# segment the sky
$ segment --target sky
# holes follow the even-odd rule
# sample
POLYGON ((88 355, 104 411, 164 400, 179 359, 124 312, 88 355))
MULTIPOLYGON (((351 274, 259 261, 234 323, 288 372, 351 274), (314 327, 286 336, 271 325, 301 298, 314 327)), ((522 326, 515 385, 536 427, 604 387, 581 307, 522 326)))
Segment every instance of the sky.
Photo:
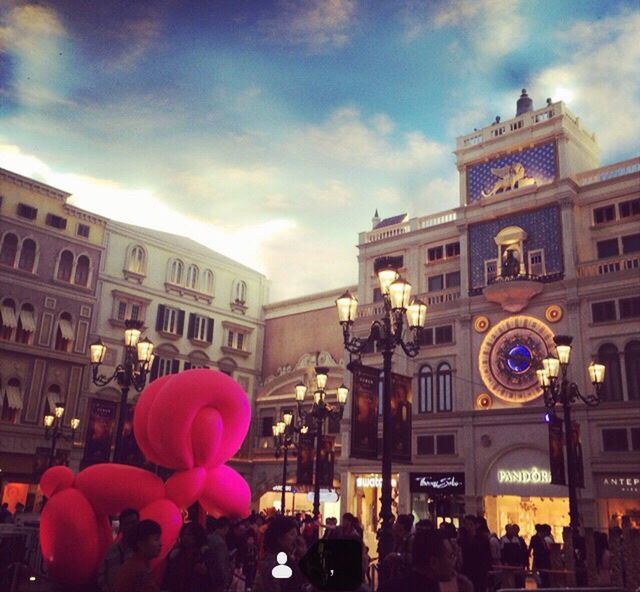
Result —
POLYGON ((38 2, 0 1, 0 166, 68 191, 72 204, 114 219, 188 236, 267 275, 271 282, 271 302, 357 283, 357 233, 369 230, 375 209, 384 217, 402 213, 421 216, 458 206, 459 198, 454 138, 490 124, 496 116, 512 118, 521 88, 526 87, 537 109, 549 98, 563 101, 597 137, 603 165, 637 156, 640 127, 640 9, 637 1, 543 0, 254 0, 42 0, 38 2))

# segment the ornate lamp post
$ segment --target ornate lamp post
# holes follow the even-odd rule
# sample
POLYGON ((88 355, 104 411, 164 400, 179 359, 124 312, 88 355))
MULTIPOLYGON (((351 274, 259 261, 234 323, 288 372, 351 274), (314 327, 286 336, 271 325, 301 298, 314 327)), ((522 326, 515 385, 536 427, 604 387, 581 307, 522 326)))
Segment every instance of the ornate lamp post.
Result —
POLYGON ((293 413, 289 411, 283 413, 283 418, 272 426, 276 459, 283 455, 283 468, 282 481, 281 504, 281 511, 284 516, 285 510, 285 498, 287 478, 288 452, 290 448, 296 448, 296 444, 295 437, 297 433, 307 433, 308 427, 306 426, 298 427, 293 424, 293 413))
POLYGON ((410 359, 417 355, 420 347, 419 342, 421 332, 426 320, 427 306, 418 299, 410 300, 411 285, 401 277, 393 267, 388 266, 379 270, 378 276, 383 296, 384 310, 381 318, 374 321, 371 325, 369 336, 362 338, 351 335, 351 329, 356 317, 358 303, 356 298, 347 291, 336 301, 340 325, 342 325, 345 349, 350 353, 360 355, 372 341, 376 343, 383 356, 384 381, 383 386, 383 452, 382 456, 381 527, 379 532, 378 553, 380 560, 392 551, 393 544, 392 533, 392 432, 391 398, 392 386, 392 357, 398 345, 410 359), (405 322, 410 334, 410 340, 405 339, 405 322))
POLYGON ((51 443, 48 466, 49 467, 53 466, 54 461, 57 448, 57 443, 59 439, 73 441, 76 431, 79 427, 80 421, 77 417, 70 420, 70 426, 71 430, 70 434, 66 434, 62 422, 65 410, 64 405, 59 402, 55 404, 54 415, 44 415, 45 437, 47 440, 51 439, 51 443))
POLYGON ((589 406, 597 406, 600 402, 600 396, 605 375, 605 366, 592 361, 587 368, 590 380, 595 389, 595 394, 583 396, 575 382, 570 382, 567 378, 567 372, 570 360, 572 336, 558 335, 553 338, 556 346, 557 357, 550 356, 543 360, 543 367, 536 371, 539 384, 543 389, 544 403, 550 413, 555 413, 555 408, 557 404, 562 406, 567 464, 567 482, 569 497, 570 527, 575 556, 578 546, 579 526, 580 522, 577 497, 575 448, 572 439, 571 405, 578 399, 589 406))
POLYGON ((125 320, 124 340, 125 344, 124 361, 116 367, 111 377, 99 374, 99 368, 105 357, 107 348, 101 340, 90 344, 90 358, 93 372, 92 377, 93 383, 98 386, 105 386, 115 379, 121 390, 121 396, 114 454, 114 462, 120 461, 122 456, 121 445, 129 389, 132 385, 138 393, 142 391, 146 383, 146 379, 154 359, 153 350, 153 344, 148 338, 140 339, 142 325, 142 321, 132 320, 125 320))
POLYGON ((308 412, 303 409, 303 404, 307 388, 302 382, 295 386, 299 417, 302 423, 301 431, 307 429, 316 439, 316 447, 315 470, 313 513, 315 521, 319 519, 320 509, 320 488, 319 469, 321 457, 321 443, 323 432, 323 425, 326 418, 342 419, 344 411, 344 407, 348 396, 348 389, 343 383, 337 390, 338 408, 326 403, 326 387, 329 369, 325 367, 316 367, 315 370, 317 390, 313 393, 313 406, 308 412))

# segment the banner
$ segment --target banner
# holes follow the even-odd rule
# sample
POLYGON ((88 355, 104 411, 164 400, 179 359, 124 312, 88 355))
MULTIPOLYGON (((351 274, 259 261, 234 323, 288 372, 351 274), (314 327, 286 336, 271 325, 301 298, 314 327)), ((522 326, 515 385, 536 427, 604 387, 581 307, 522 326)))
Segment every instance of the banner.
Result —
POLYGON ((145 465, 145 459, 143 454, 139 448, 136 441, 133 429, 133 425, 134 405, 127 405, 127 413, 123 427, 121 446, 121 454, 120 463, 141 467, 145 465))
POLYGON ((110 401, 98 399, 92 399, 88 418, 84 454, 81 464, 81 468, 95 464, 109 461, 111 445, 115 429, 116 403, 110 401))
POLYGON ((359 364, 352 367, 353 387, 351 423, 351 437, 350 456, 354 458, 377 459, 378 421, 378 395, 380 370, 359 364))
POLYGON ((320 486, 330 489, 333 487, 334 473, 334 462, 335 454, 334 452, 335 436, 323 435, 320 441, 320 454, 319 465, 317 468, 317 473, 320 486))
POLYGON ((391 413, 392 417, 392 427, 393 447, 392 458, 394 462, 411 463, 412 417, 412 378, 410 377, 392 373, 391 413))
POLYGON ((585 487, 584 480, 584 469, 582 449, 580 435, 580 425, 576 421, 572 421, 572 445, 574 453, 575 469, 575 481, 576 487, 583 488, 585 487))
POLYGON ((297 485, 313 485, 314 451, 315 436, 308 434, 300 434, 298 447, 297 464, 297 485))
POLYGON ((549 435, 549 456, 551 479, 551 483, 557 485, 566 485, 565 476, 564 451, 563 432, 563 425, 562 420, 555 415, 550 414, 548 423, 549 435))

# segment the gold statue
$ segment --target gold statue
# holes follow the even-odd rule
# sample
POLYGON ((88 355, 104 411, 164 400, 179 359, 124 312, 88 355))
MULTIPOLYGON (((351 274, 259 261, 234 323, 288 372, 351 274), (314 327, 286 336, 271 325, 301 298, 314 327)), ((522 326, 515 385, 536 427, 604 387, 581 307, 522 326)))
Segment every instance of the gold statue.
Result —
POLYGON ((482 196, 486 198, 494 195, 500 191, 512 190, 518 185, 521 180, 525 179, 525 170, 523 165, 517 161, 513 163, 499 168, 492 168, 490 173, 499 178, 489 193, 481 192, 482 196))

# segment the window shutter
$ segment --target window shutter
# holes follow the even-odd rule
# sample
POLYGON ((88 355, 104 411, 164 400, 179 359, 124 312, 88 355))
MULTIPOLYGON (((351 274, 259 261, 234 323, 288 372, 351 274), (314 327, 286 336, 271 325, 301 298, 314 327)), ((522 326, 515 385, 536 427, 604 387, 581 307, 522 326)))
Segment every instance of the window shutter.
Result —
POLYGON ((156 356, 153 361, 151 368, 150 375, 150 382, 156 379, 158 375, 158 367, 160 362, 160 358, 156 356))
POLYGON ((196 316, 194 313, 190 313, 189 316, 188 326, 187 333, 187 338, 191 339, 194 335, 194 331, 196 316))
POLYGON ((182 336, 184 332, 185 311, 183 310, 179 310, 178 313, 178 322, 177 333, 182 336))
POLYGON ((177 359, 173 359, 172 362, 172 366, 171 373, 174 374, 178 373, 179 371, 179 360, 177 359))
POLYGON ((214 320, 215 319, 209 318, 208 317, 207 322, 207 342, 211 344, 213 340, 214 320))
POLYGON ((191 363, 189 361, 185 361, 184 364, 184 370, 188 370, 191 369, 191 363))
POLYGON ((161 331, 163 327, 164 316, 165 312, 165 305, 159 304, 158 306, 156 322, 156 331, 161 331))

